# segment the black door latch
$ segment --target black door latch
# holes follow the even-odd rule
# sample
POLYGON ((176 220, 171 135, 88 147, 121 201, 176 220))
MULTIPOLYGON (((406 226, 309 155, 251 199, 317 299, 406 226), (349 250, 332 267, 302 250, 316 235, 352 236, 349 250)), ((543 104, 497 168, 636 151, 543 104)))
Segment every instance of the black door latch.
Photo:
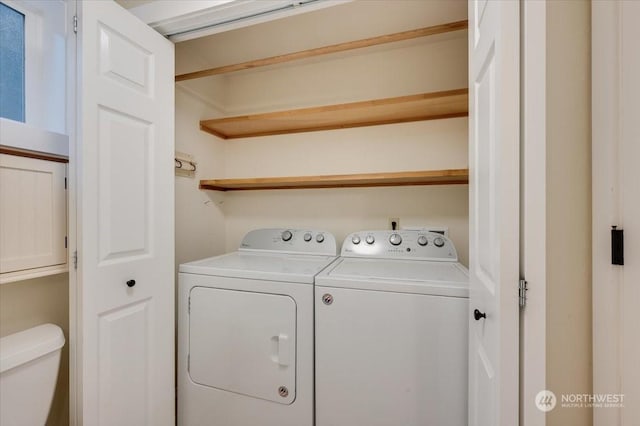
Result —
POLYGON ((617 226, 612 226, 611 233, 611 261, 613 265, 624 265, 624 235, 622 229, 617 229, 616 230, 617 226))

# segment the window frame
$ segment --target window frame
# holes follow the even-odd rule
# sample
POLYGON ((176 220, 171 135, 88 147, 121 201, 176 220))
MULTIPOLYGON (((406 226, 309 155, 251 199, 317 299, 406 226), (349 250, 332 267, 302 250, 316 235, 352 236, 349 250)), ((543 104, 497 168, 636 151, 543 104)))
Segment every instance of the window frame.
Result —
POLYGON ((30 125, 35 119, 35 109, 32 101, 37 99, 37 85, 36 83, 38 78, 37 71, 42 65, 42 61, 39 54, 42 46, 38 46, 42 37, 42 19, 31 9, 27 8, 25 4, 14 0, 0 0, 6 6, 24 15, 24 123, 30 125))
POLYGON ((24 15, 25 74, 24 89, 24 122, 0 117, 0 151, 14 150, 50 154, 56 157, 65 158, 69 157, 69 142, 71 111, 69 102, 73 92, 69 73, 73 71, 70 67, 73 63, 68 59, 73 50, 70 46, 68 18, 72 4, 72 0, 50 0, 49 5, 41 1, 25 2, 14 0, 0 0, 5 5, 24 15), (48 41, 44 40, 45 35, 50 38, 60 35, 64 37, 64 73, 63 80, 52 83, 43 71, 43 65, 51 65, 51 56, 45 57, 52 54, 48 41), (50 89, 57 84, 64 84, 64 93, 55 93, 50 89), (60 105, 64 110, 58 113, 60 105))

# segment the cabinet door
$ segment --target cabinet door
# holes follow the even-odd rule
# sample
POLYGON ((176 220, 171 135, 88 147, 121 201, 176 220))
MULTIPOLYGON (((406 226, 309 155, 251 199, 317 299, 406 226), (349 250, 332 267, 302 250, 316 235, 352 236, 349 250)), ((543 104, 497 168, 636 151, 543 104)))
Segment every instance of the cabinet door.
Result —
POLYGON ((20 271, 28 271, 38 268, 66 264, 66 201, 65 180, 66 164, 57 162, 0 154, 0 272, 5 273, 20 271))

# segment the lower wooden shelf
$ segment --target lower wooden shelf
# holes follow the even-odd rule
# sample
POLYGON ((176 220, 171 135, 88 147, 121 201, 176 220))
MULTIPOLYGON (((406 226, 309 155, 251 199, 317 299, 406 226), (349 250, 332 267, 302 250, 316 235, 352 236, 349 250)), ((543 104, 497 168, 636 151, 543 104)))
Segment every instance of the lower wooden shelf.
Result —
POLYGON ((441 185, 468 184, 468 169, 448 169, 444 170, 414 171, 401 172, 333 175, 279 177, 200 180, 200 189, 223 191, 282 189, 338 188, 357 187, 403 186, 420 185, 441 185))

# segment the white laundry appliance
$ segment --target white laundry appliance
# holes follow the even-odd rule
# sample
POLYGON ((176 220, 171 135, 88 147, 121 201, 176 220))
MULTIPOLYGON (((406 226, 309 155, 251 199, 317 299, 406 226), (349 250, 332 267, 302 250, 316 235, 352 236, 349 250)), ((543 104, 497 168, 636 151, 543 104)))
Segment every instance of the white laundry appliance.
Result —
POLYGON ((314 422, 313 337, 313 292, 315 276, 337 258, 337 248, 334 236, 327 232, 313 230, 262 229, 248 232, 236 252, 180 265, 179 272, 178 392, 178 426, 312 426, 314 422))
POLYGON ((468 271, 458 260, 456 249, 448 238, 438 233, 419 231, 365 231, 349 235, 344 242, 340 258, 316 277, 315 295, 316 357, 316 426, 467 426, 468 298, 468 271))

